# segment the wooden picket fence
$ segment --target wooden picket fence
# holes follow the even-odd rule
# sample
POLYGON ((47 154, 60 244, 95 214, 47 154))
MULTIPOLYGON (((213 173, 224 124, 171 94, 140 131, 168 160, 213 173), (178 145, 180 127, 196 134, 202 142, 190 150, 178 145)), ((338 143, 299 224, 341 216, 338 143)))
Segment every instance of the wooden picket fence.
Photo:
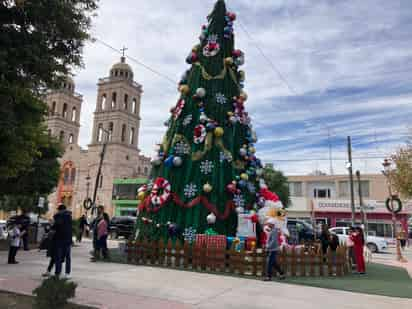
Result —
MULTIPOLYGON (((208 249, 204 247, 196 247, 186 242, 183 244, 177 241, 174 245, 171 240, 166 244, 161 240, 157 242, 150 242, 147 240, 138 241, 130 241, 127 245, 127 255, 128 263, 142 265, 165 267, 170 268, 233 274, 247 276, 260 277, 265 276, 266 268, 267 253, 259 249, 251 251, 236 251, 233 246, 230 250, 222 249, 208 249)), ((299 250, 293 248, 288 250, 284 249, 278 255, 280 265, 287 275, 292 277, 299 276, 343 276, 349 273, 350 268, 347 248, 343 246, 338 248, 335 254, 329 251, 325 257, 316 246, 311 246, 305 249, 299 250)))

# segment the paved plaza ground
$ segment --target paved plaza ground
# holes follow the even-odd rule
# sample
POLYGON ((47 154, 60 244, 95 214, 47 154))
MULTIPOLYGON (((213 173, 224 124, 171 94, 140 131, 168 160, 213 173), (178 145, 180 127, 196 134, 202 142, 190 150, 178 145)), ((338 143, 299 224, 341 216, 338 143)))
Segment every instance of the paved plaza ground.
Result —
MULTIPOLYGON (((328 309, 332 308, 349 309, 364 308, 383 309, 396 307, 397 309, 412 308, 412 299, 405 299, 353 293, 336 290, 332 290, 275 282, 266 282, 240 278, 140 266, 106 263, 89 263, 90 242, 86 242, 73 249, 73 278, 79 285, 75 302, 100 308, 120 309, 125 308, 174 308, 178 309, 191 308, 207 309, 230 308, 247 308, 328 309)), ((0 252, 0 290, 12 291, 20 293, 29 294, 41 281, 41 274, 45 269, 48 262, 43 253, 35 251, 19 252, 19 265, 6 265, 6 252, 0 252)), ((393 255, 387 254, 378 258, 390 260, 393 255)), ((411 255, 412 250, 406 254, 411 255)))

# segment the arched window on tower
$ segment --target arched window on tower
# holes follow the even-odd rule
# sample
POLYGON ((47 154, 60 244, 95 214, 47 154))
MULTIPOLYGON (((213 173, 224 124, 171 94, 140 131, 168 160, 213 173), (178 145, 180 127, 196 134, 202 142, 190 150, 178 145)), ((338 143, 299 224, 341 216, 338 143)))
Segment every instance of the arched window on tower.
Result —
POLYGON ((117 108, 116 107, 117 93, 115 92, 113 92, 112 95, 111 108, 113 109, 117 108))
POLYGON ((121 141, 124 142, 126 141, 126 132, 127 128, 125 124, 123 124, 122 127, 121 137, 121 141))
POLYGON ((137 112, 137 102, 136 98, 133 98, 132 105, 132 111, 135 115, 137 112))
POLYGON ((55 115, 56 113, 56 102, 54 101, 52 102, 51 115, 55 115))
POLYGON ((111 141, 112 141, 113 133, 114 126, 112 122, 109 123, 108 132, 108 140, 111 141))
POLYGON ((124 105, 123 103, 124 110, 128 110, 128 94, 125 94, 124 97, 124 105))
POLYGON ((74 168, 72 168, 71 173, 71 184, 74 184, 75 183, 76 175, 76 169, 74 168))
POLYGON ((76 122, 77 118, 77 109, 78 108, 74 107, 72 109, 72 115, 71 120, 72 122, 76 122))
POLYGON ((69 136, 68 142, 69 144, 73 144, 74 140, 74 136, 75 135, 71 134, 69 136))
POLYGON ((59 138, 59 139, 62 143, 64 141, 64 137, 65 135, 64 131, 60 131, 59 138))
POLYGON ((100 108, 102 111, 106 109, 106 94, 103 94, 101 99, 101 103, 100 108))
POLYGON ((103 124, 100 123, 98 126, 97 139, 96 137, 97 141, 98 142, 102 142, 103 138, 103 124))
POLYGON ((68 108, 67 103, 64 103, 63 105, 62 114, 63 118, 67 118, 68 111, 67 110, 68 108))
POLYGON ((129 143, 131 145, 135 144, 134 143, 135 128, 134 130, 133 126, 130 130, 129 143))
POLYGON ((69 184, 70 178, 70 172, 68 168, 67 167, 64 171, 63 184, 65 185, 69 184))

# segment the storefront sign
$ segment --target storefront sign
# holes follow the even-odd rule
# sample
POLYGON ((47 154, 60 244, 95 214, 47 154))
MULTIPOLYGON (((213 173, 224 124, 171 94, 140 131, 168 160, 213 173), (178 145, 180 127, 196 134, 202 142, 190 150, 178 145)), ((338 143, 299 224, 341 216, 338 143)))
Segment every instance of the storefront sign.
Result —
MULTIPOLYGON (((350 200, 341 200, 319 199, 313 199, 313 205, 314 211, 333 212, 351 212, 351 204, 350 200)), ((364 203, 365 204, 364 209, 369 213, 376 213, 387 212, 386 207, 384 201, 369 200, 365 200, 364 203)), ((403 212, 411 213, 412 209, 412 203, 411 202, 403 204, 405 205, 403 212)), ((358 213, 360 208, 357 201, 355 203, 355 208, 358 213)))

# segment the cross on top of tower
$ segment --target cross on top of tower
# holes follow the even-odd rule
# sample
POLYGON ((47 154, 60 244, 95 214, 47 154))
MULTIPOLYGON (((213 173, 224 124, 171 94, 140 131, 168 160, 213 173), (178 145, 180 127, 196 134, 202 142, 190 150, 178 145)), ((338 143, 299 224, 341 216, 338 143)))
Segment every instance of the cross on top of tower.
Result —
POLYGON ((122 49, 119 50, 122 52, 122 58, 121 56, 122 62, 125 62, 125 52, 129 49, 124 46, 122 49))

